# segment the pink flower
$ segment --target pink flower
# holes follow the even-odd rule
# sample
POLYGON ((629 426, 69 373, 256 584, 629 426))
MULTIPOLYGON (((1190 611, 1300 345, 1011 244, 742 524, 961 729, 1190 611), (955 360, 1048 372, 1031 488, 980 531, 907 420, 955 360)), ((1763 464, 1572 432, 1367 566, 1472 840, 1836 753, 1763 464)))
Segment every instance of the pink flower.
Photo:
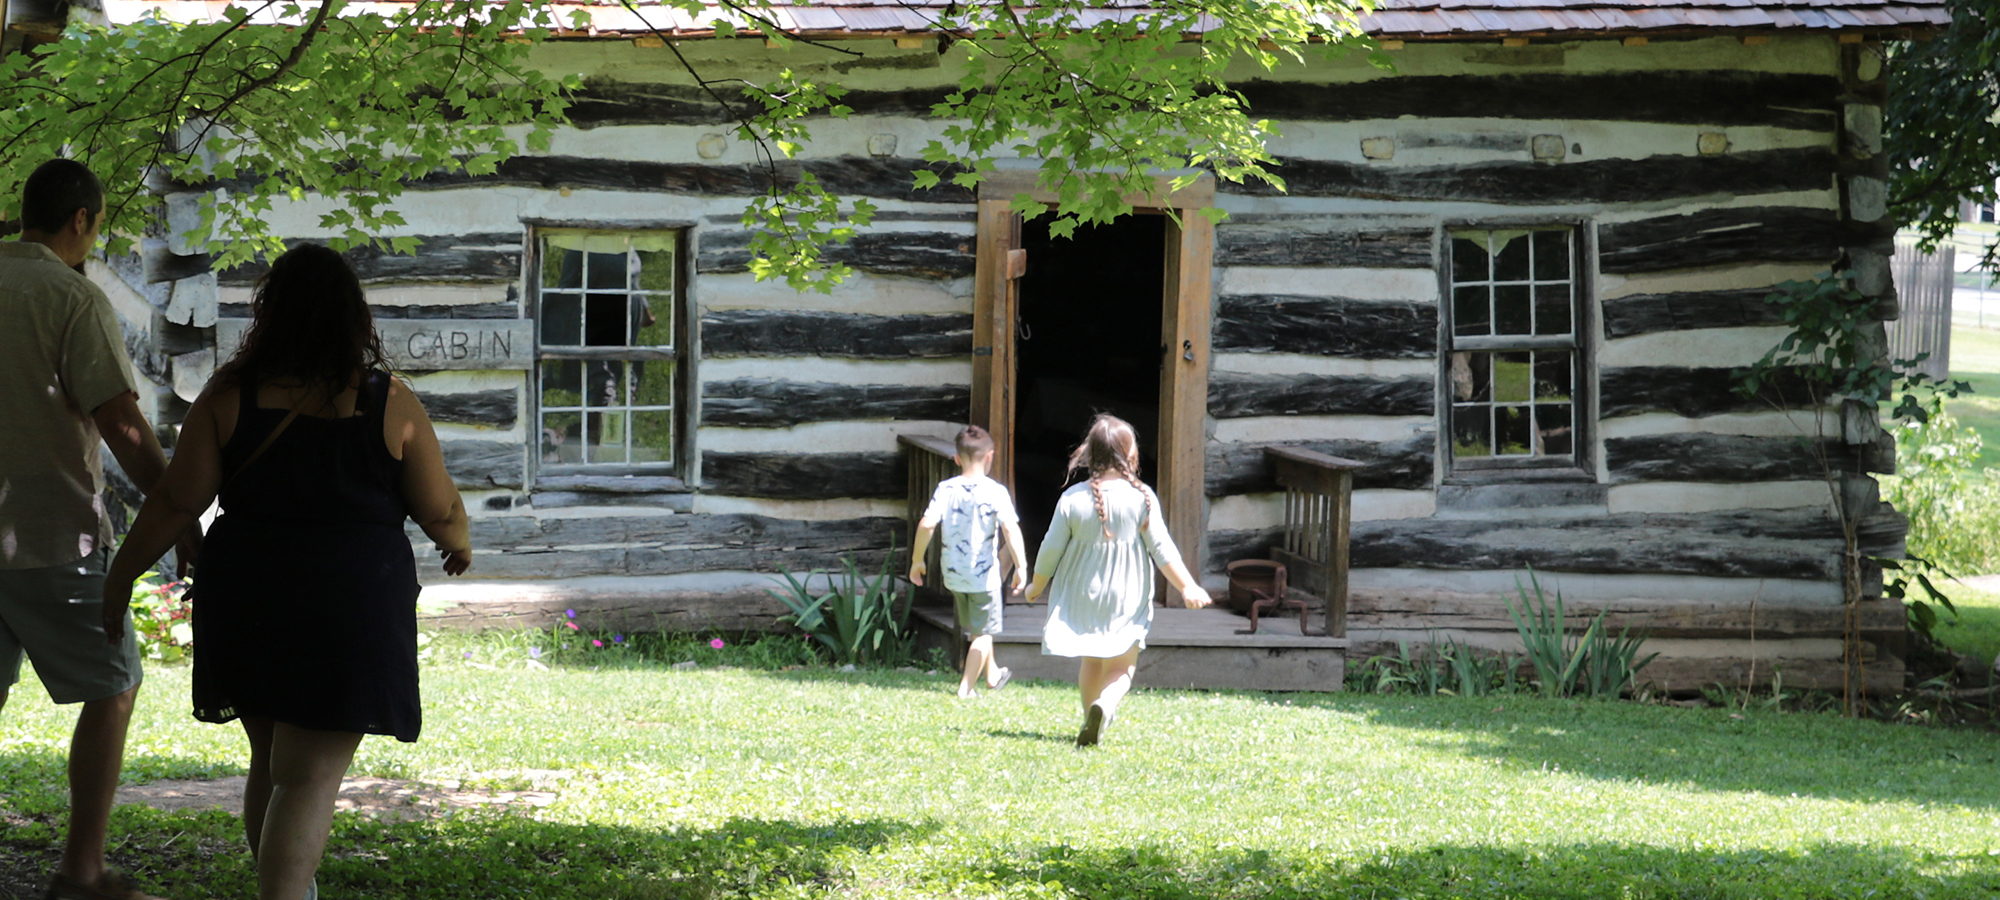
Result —
POLYGON ((726 646, 725 642, 719 638, 715 638, 710 641, 710 646, 714 649, 721 649, 726 646))
POLYGON ((595 647, 602 647, 603 645, 602 641, 600 640, 593 639, 592 644, 595 647))
POLYGON ((567 621, 563 623, 574 630, 581 630, 573 621, 567 621))

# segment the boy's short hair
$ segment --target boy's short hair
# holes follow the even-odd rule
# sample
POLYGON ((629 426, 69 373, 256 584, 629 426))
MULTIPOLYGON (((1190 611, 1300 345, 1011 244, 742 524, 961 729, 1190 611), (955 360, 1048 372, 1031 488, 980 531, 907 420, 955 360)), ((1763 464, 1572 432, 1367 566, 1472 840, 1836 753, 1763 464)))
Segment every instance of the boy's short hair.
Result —
POLYGON ((95 216, 104 210, 105 200, 102 183, 87 167, 73 160, 57 158, 43 163, 25 181, 22 196, 21 223, 24 228, 50 233, 58 232, 71 220, 77 210, 82 209, 95 216))
POLYGON ((987 430, 977 425, 969 425, 955 437, 955 448, 958 455, 965 459, 976 459, 982 455, 994 451, 996 444, 987 430))

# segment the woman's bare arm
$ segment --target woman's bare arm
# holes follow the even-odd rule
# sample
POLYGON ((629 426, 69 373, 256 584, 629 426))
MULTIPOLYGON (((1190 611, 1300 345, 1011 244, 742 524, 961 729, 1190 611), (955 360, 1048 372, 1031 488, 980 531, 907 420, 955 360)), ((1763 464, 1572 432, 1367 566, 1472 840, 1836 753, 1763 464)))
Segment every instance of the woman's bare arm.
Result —
POLYGON ((411 517, 438 548, 446 573, 459 576, 469 568, 471 558, 468 516, 459 493, 444 466, 442 452, 434 429, 417 396, 398 380, 391 377, 385 424, 390 450, 403 461, 401 492, 411 517))
MULTIPOLYGON (((174 455, 157 487, 149 493, 124 542, 109 567, 103 591, 105 630, 114 643, 119 640, 133 582, 190 528, 195 525, 214 500, 222 481, 220 445, 215 412, 219 401, 214 393, 205 393, 195 401, 184 420, 174 455)), ((233 408, 235 392, 225 391, 221 402, 233 408)))

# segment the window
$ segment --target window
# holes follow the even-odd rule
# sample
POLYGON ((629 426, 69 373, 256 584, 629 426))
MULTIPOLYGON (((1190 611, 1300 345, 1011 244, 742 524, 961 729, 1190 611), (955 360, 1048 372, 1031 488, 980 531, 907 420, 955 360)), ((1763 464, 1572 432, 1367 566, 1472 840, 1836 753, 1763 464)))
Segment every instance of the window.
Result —
POLYGON ((620 233, 548 230, 539 233, 537 266, 539 472, 679 475, 683 375, 681 234, 661 231, 620 233))
POLYGON ((1977 222, 1990 224, 1996 222, 1996 207, 2000 205, 1992 202, 1978 204, 1977 213, 1977 222))
POLYGON ((1449 242, 1450 303, 1447 353, 1450 400, 1446 427, 1453 469, 1565 467, 1578 466, 1578 409, 1576 385, 1582 381, 1575 229, 1565 227, 1506 230, 1452 230, 1449 242))

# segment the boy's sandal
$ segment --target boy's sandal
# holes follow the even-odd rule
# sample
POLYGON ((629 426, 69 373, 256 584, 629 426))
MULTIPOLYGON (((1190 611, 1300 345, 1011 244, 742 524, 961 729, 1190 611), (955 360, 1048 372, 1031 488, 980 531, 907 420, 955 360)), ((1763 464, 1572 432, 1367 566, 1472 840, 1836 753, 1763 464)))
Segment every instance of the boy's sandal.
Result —
POLYGON ((1005 687, 1010 683, 1012 675, 1010 668, 1002 667, 998 671, 994 683, 990 685, 988 689, 993 691, 997 691, 1005 687))
POLYGON ((138 890, 124 875, 106 869, 96 886, 87 885, 60 874, 55 874, 45 895, 45 900, 163 900, 138 890))

